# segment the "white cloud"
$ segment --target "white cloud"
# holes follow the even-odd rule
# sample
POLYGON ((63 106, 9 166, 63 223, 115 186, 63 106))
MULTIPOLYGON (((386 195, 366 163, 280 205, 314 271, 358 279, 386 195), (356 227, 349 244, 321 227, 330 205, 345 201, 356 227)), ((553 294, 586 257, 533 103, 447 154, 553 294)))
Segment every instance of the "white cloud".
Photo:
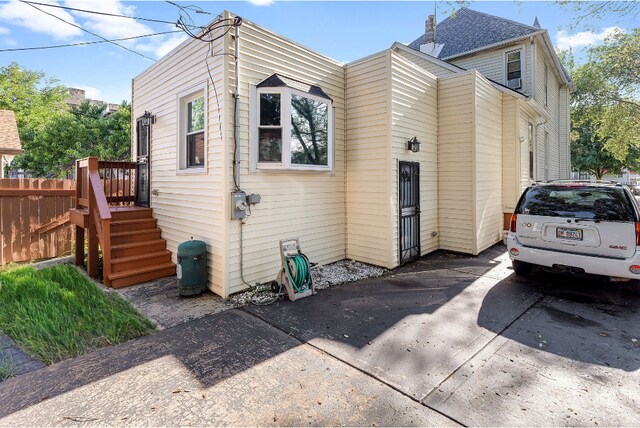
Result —
POLYGON ((557 36, 557 47, 562 50, 571 49, 582 46, 588 46, 601 43, 608 37, 614 34, 615 32, 620 31, 624 32, 625 30, 619 27, 610 27, 603 29, 599 34, 591 31, 585 31, 570 35, 563 30, 559 30, 557 36))
POLYGON ((274 3, 274 0, 248 0, 249 2, 250 3, 256 6, 268 6, 274 3))
POLYGON ((154 52, 157 58, 160 58, 164 56, 185 40, 188 38, 185 34, 177 34, 171 36, 156 47, 155 46, 154 52))
MULTIPOLYGON (((0 6, 0 15, 7 22, 27 28, 33 31, 49 35, 56 39, 64 39, 81 34, 80 30, 40 11, 24 3, 13 0, 5 3, 0 6)), ((74 18, 67 12, 61 9, 42 6, 36 6, 39 8, 69 22, 75 23, 74 18)), ((58 4, 57 2, 48 0, 41 0, 42 3, 58 4)))
POLYGON ((17 41, 11 38, 0 38, 0 44, 5 45, 3 46, 13 47, 17 45, 17 41))
POLYGON ((0 27, 0 35, 6 35, 10 34, 10 30, 9 29, 4 27, 0 27))
MULTIPOLYGON (((121 38, 153 33, 154 30, 138 21, 129 19, 74 11, 73 15, 77 17, 81 22, 82 26, 106 38, 121 38)), ((103 0, 99 1, 81 0, 68 0, 64 2, 64 6, 100 12, 124 15, 135 15, 135 7, 123 5, 119 0, 103 0)))
POLYGON ((77 84, 68 85, 69 87, 81 89, 85 91, 85 97, 89 99, 96 100, 101 100, 101 96, 102 92, 100 89, 94 87, 77 84))

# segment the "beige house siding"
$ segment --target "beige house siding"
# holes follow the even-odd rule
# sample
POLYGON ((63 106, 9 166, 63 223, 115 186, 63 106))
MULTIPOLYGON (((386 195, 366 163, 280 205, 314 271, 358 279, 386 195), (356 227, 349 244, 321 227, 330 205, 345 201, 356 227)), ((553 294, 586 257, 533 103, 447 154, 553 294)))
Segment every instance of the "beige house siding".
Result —
POLYGON ((502 84, 506 86, 506 53, 518 49, 522 49, 522 56, 523 60, 522 65, 523 86, 520 91, 526 94, 531 94, 531 65, 532 51, 528 41, 524 41, 515 43, 507 47, 476 53, 466 56, 452 59, 449 62, 467 70, 476 69, 487 78, 502 84))
MULTIPOLYGON (((225 162, 217 106, 224 110, 226 99, 224 91, 219 91, 217 99, 208 76, 204 60, 208 48, 207 44, 190 39, 141 74, 133 79, 132 86, 133 109, 132 114, 132 159, 136 157, 135 119, 150 110, 156 117, 156 123, 152 126, 150 155, 151 163, 151 189, 159 190, 157 196, 151 195, 151 205, 164 239, 176 263, 177 245, 192 238, 207 242, 210 287, 215 293, 224 294, 225 273, 224 269, 227 245, 221 232, 226 226, 226 213, 223 209, 223 201, 226 196, 224 169, 225 162), (200 84, 207 84, 206 173, 193 175, 180 174, 177 169, 178 127, 178 95, 200 84)), ((216 87, 223 88, 223 62, 220 58, 208 61, 216 87)), ((222 40, 214 42, 214 51, 222 50, 222 40)))
POLYGON ((571 171, 570 144, 570 103, 569 105, 570 97, 569 90, 565 87, 559 90, 559 162, 560 164, 559 169, 560 179, 569 179, 571 171))
POLYGON ((347 257, 385 267, 394 267, 390 226, 392 221, 391 215, 389 178, 390 174, 390 102, 389 72, 391 67, 389 52, 385 51, 346 66, 346 94, 347 102, 346 125, 346 155, 347 163, 346 186, 348 196, 346 200, 347 220, 347 257))
POLYGON ((475 151, 473 150, 475 121, 475 72, 467 72, 456 76, 438 79, 438 208, 440 248, 458 252, 473 253, 475 246, 475 234, 473 217, 475 188, 474 180, 475 170, 475 151))
MULTIPOLYGON (((345 163, 345 110, 344 67, 336 62, 245 20, 240 28, 240 80, 239 84, 240 114, 240 174, 241 188, 247 192, 260 194, 263 200, 252 208, 252 213, 243 227, 244 279, 251 284, 275 279, 281 263, 278 248, 279 240, 298 236, 304 253, 314 262, 323 264, 346 258, 345 163), (258 83, 273 74, 277 73, 321 87, 333 100, 334 113, 335 167, 334 172, 249 172, 249 150, 250 108, 249 103, 250 85, 258 83)), ((229 274, 227 294, 247 288, 240 275, 240 221, 228 221, 229 232, 227 249, 229 260, 229 274)), ((223 92, 233 92, 234 86, 232 61, 230 57, 228 66, 230 78, 223 92)), ((228 161, 226 198, 232 190, 232 163, 228 161)), ((230 134, 227 140, 227 157, 232 158, 234 147, 230 134)), ((233 118, 233 109, 230 102, 225 112, 231 125, 233 118)), ((233 43, 232 37, 226 37, 230 51, 233 43)))
POLYGON ((521 192, 520 176, 521 172, 521 160, 520 149, 521 144, 519 140, 520 132, 518 125, 518 113, 519 103, 515 98, 505 95, 503 97, 502 121, 502 198, 503 212, 513 212, 521 192))
POLYGON ((502 197, 502 129, 503 116, 502 93, 495 89, 491 83, 481 76, 476 75, 475 86, 476 103, 475 110, 475 184, 475 207, 476 247, 473 254, 477 254, 496 243, 502 238, 503 222, 502 197))
POLYGON ((407 52, 401 49, 397 50, 397 54, 407 60, 413 63, 437 77, 442 77, 451 76, 457 73, 426 59, 420 57, 419 55, 407 52))
POLYGON ((398 161, 420 162, 420 238, 421 254, 426 254, 438 249, 439 241, 438 236, 432 236, 432 232, 438 231, 438 93, 436 76, 417 66, 398 53, 391 52, 391 144, 391 213, 393 266, 399 265, 398 228, 399 217, 398 194, 398 161), (407 150, 407 141, 415 136, 422 143, 418 154, 407 150))

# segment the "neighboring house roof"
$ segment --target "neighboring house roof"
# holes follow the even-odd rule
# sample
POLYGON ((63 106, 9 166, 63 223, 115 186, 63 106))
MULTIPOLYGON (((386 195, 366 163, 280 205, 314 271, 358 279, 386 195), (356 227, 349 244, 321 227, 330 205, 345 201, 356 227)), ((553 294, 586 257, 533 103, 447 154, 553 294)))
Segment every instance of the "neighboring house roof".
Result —
POLYGON ((9 110, 0 110, 0 152, 7 154, 18 154, 22 152, 15 115, 13 111, 9 110))
POLYGON ((274 74, 261 82, 257 86, 258 88, 267 87, 287 87, 291 88, 320 97, 325 98, 331 101, 333 100, 318 86, 312 85, 278 74, 274 74))
MULTIPOLYGON (((436 44, 445 44, 437 57, 446 59, 458 56, 464 53, 474 51, 486 46, 494 45, 507 40, 524 37, 539 32, 540 28, 523 24, 503 18, 479 12, 466 8, 462 8, 453 15, 447 18, 436 26, 436 44)), ((424 41, 424 34, 408 45, 414 49, 419 50, 424 41)))

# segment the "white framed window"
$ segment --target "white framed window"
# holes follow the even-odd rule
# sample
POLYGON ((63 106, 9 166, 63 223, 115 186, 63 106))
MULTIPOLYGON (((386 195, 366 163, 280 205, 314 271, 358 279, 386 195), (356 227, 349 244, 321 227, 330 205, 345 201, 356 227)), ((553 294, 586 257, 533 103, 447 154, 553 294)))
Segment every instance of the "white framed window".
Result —
POLYGON ((332 100, 287 87, 267 87, 259 88, 251 86, 251 136, 250 161, 251 171, 268 170, 319 171, 332 171, 334 163, 334 137, 333 122, 334 112, 332 100))
POLYGON ((521 49, 514 50, 505 52, 505 63, 506 83, 509 88, 514 89, 521 89, 523 85, 523 50, 521 49))
POLYGON ((207 132, 207 106, 206 85, 202 84, 178 95, 178 139, 177 143, 178 173, 184 174, 193 173, 206 173, 207 132))

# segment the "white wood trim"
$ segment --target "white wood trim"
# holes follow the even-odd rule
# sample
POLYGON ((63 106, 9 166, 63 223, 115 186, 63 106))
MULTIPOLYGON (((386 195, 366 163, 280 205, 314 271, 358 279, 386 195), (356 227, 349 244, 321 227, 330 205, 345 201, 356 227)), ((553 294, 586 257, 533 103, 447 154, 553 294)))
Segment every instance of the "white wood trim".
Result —
POLYGON ((335 108, 331 100, 291 88, 285 87, 271 87, 259 88, 255 85, 250 86, 250 145, 249 149, 250 157, 250 172, 254 173, 259 172, 328 172, 333 174, 335 169, 335 141, 334 137, 335 131, 335 108), (291 95, 298 95, 326 104, 328 117, 327 142, 327 166, 291 164, 291 95), (275 129, 282 129, 282 157, 280 163, 259 162, 258 156, 259 150, 258 143, 259 127, 270 128, 266 126, 259 126, 260 116, 258 105, 260 93, 281 94, 281 126, 271 126, 275 129))
POLYGON ((206 174, 208 170, 207 160, 208 156, 208 117, 209 113, 208 106, 208 87, 207 82, 202 82, 177 94, 177 118, 176 161, 176 175, 189 175, 206 174), (204 99, 204 126, 203 130, 204 146, 204 158, 202 167, 187 167, 186 156, 186 138, 187 134, 186 129, 186 107, 188 103, 201 97, 204 99))

